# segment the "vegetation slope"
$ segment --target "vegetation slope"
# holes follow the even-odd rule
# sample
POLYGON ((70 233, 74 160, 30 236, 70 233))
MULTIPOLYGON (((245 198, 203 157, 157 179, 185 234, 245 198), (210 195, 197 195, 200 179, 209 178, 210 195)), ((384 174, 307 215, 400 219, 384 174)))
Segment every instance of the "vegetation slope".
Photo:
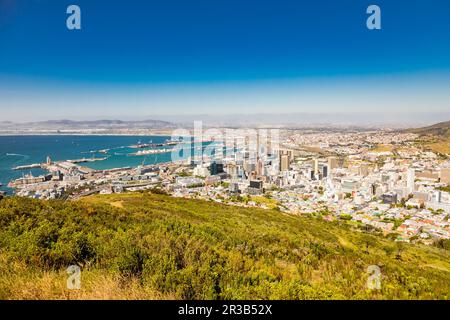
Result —
POLYGON ((383 237, 362 232, 342 223, 325 221, 320 217, 303 217, 287 215, 277 211, 228 206, 206 201, 181 199, 152 193, 129 193, 120 195, 99 195, 72 202, 54 201, 43 201, 12 197, 0 200, 0 299, 330 299, 448 299, 450 295, 450 256, 448 251, 439 248, 396 243, 383 237), (81 265, 81 290, 69 290, 66 286, 68 265, 81 265), (369 290, 366 285, 368 277, 367 268, 371 265, 379 265, 382 275, 381 290, 369 290))
POLYGON ((406 132, 416 133, 420 136, 416 142, 417 146, 421 147, 423 151, 431 151, 436 153, 444 158, 448 158, 448 155, 450 155, 450 121, 442 122, 430 126, 419 128, 406 130, 406 132))
POLYGON ((419 128, 414 129, 410 129, 407 131, 421 135, 431 135, 438 136, 444 138, 450 138, 450 121, 445 121, 447 122, 441 122, 430 126, 419 128))

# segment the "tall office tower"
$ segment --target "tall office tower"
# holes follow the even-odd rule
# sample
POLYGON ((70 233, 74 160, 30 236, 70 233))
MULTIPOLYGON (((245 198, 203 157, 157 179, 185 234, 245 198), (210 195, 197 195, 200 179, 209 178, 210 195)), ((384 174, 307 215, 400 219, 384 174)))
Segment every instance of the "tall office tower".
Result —
POLYGON ((415 170, 411 168, 410 167, 407 171, 407 189, 409 194, 413 193, 415 189, 414 185, 415 183, 415 170))
POLYGON ((280 160, 280 167, 281 171, 288 171, 289 169, 289 156, 287 155, 281 155, 280 160))
POLYGON ((223 169, 223 164, 215 161, 211 163, 210 170, 210 174, 212 175, 216 175, 224 172, 223 169))
POLYGON ((338 167, 338 159, 335 157, 328 157, 328 168, 331 172, 331 170, 338 167))
POLYGON ((328 176, 328 167, 327 165, 323 165, 322 168, 322 177, 325 178, 328 176))
POLYGON ((260 176, 264 174, 264 161, 262 159, 258 159, 257 163, 256 164, 256 172, 257 176, 260 176))
POLYGON ((314 160, 314 173, 317 177, 319 173, 319 163, 317 158, 315 159, 314 160))
POLYGON ((278 152, 278 153, 280 156, 283 155, 288 155, 291 161, 294 157, 294 153, 293 150, 285 149, 280 149, 278 152))

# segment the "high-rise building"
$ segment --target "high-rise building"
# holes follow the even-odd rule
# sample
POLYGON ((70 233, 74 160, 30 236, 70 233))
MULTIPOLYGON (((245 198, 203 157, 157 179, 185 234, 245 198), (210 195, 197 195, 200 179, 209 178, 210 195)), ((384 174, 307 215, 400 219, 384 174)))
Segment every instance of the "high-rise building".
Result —
POLYGON ((280 167, 281 171, 288 171, 289 169, 289 156, 287 155, 281 155, 280 160, 280 167))
POLYGON ((319 163, 317 158, 315 159, 314 160, 314 173, 317 177, 319 173, 319 163))
POLYGON ((328 167, 327 165, 323 165, 322 168, 322 177, 325 178, 328 176, 328 167))
POLYGON ((338 167, 338 159, 335 157, 328 157, 328 167, 330 171, 333 169, 338 167))
POLYGON ((345 158, 341 156, 338 157, 334 156, 330 156, 332 157, 328 157, 328 166, 330 171, 336 168, 342 168, 344 165, 345 158))
POLYGON ((312 180, 315 180, 315 177, 314 170, 310 170, 310 175, 309 176, 311 177, 308 177, 312 180))
POLYGON ((223 164, 215 161, 211 163, 210 168, 210 174, 212 175, 216 175, 220 173, 224 172, 223 169, 223 164))
POLYGON ((256 173, 259 177, 260 176, 264 175, 264 161, 261 159, 260 158, 257 162, 256 167, 256 173))
POLYGON ((415 186, 415 170, 411 168, 410 167, 407 171, 407 190, 409 194, 413 193, 415 189, 414 184, 415 186))

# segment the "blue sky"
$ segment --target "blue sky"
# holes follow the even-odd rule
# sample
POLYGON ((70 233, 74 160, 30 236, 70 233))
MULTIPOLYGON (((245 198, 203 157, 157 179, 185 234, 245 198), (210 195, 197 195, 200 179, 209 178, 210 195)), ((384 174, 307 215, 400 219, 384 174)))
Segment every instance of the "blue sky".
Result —
POLYGON ((148 118, 152 115, 296 112, 340 113, 363 112, 425 112, 450 113, 450 4, 449 0, 381 1, 341 0, 291 1, 218 0, 110 1, 82 0, 60 1, 44 0, 26 1, 0 0, 0 120, 37 120, 67 118, 79 119, 100 118, 148 118), (81 7, 82 30, 69 31, 66 27, 66 7, 75 3, 81 7), (372 3, 381 7, 382 30, 366 29, 366 9, 372 3))

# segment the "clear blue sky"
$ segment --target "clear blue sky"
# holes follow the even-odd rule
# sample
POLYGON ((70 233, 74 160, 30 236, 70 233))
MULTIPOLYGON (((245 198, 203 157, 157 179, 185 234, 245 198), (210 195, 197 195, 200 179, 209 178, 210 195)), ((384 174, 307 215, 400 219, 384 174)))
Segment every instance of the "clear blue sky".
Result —
POLYGON ((372 1, 350 0, 272 0, 201 0, 128 1, 66 0, 0 0, 0 120, 19 120, 69 118, 137 118, 160 114, 282 112, 354 112, 364 110, 450 112, 450 0, 380 0, 372 1), (369 31, 366 27, 366 7, 371 4, 380 5, 382 14, 382 30, 369 31), (81 7, 82 30, 69 31, 66 27, 66 7, 75 3, 81 7))

